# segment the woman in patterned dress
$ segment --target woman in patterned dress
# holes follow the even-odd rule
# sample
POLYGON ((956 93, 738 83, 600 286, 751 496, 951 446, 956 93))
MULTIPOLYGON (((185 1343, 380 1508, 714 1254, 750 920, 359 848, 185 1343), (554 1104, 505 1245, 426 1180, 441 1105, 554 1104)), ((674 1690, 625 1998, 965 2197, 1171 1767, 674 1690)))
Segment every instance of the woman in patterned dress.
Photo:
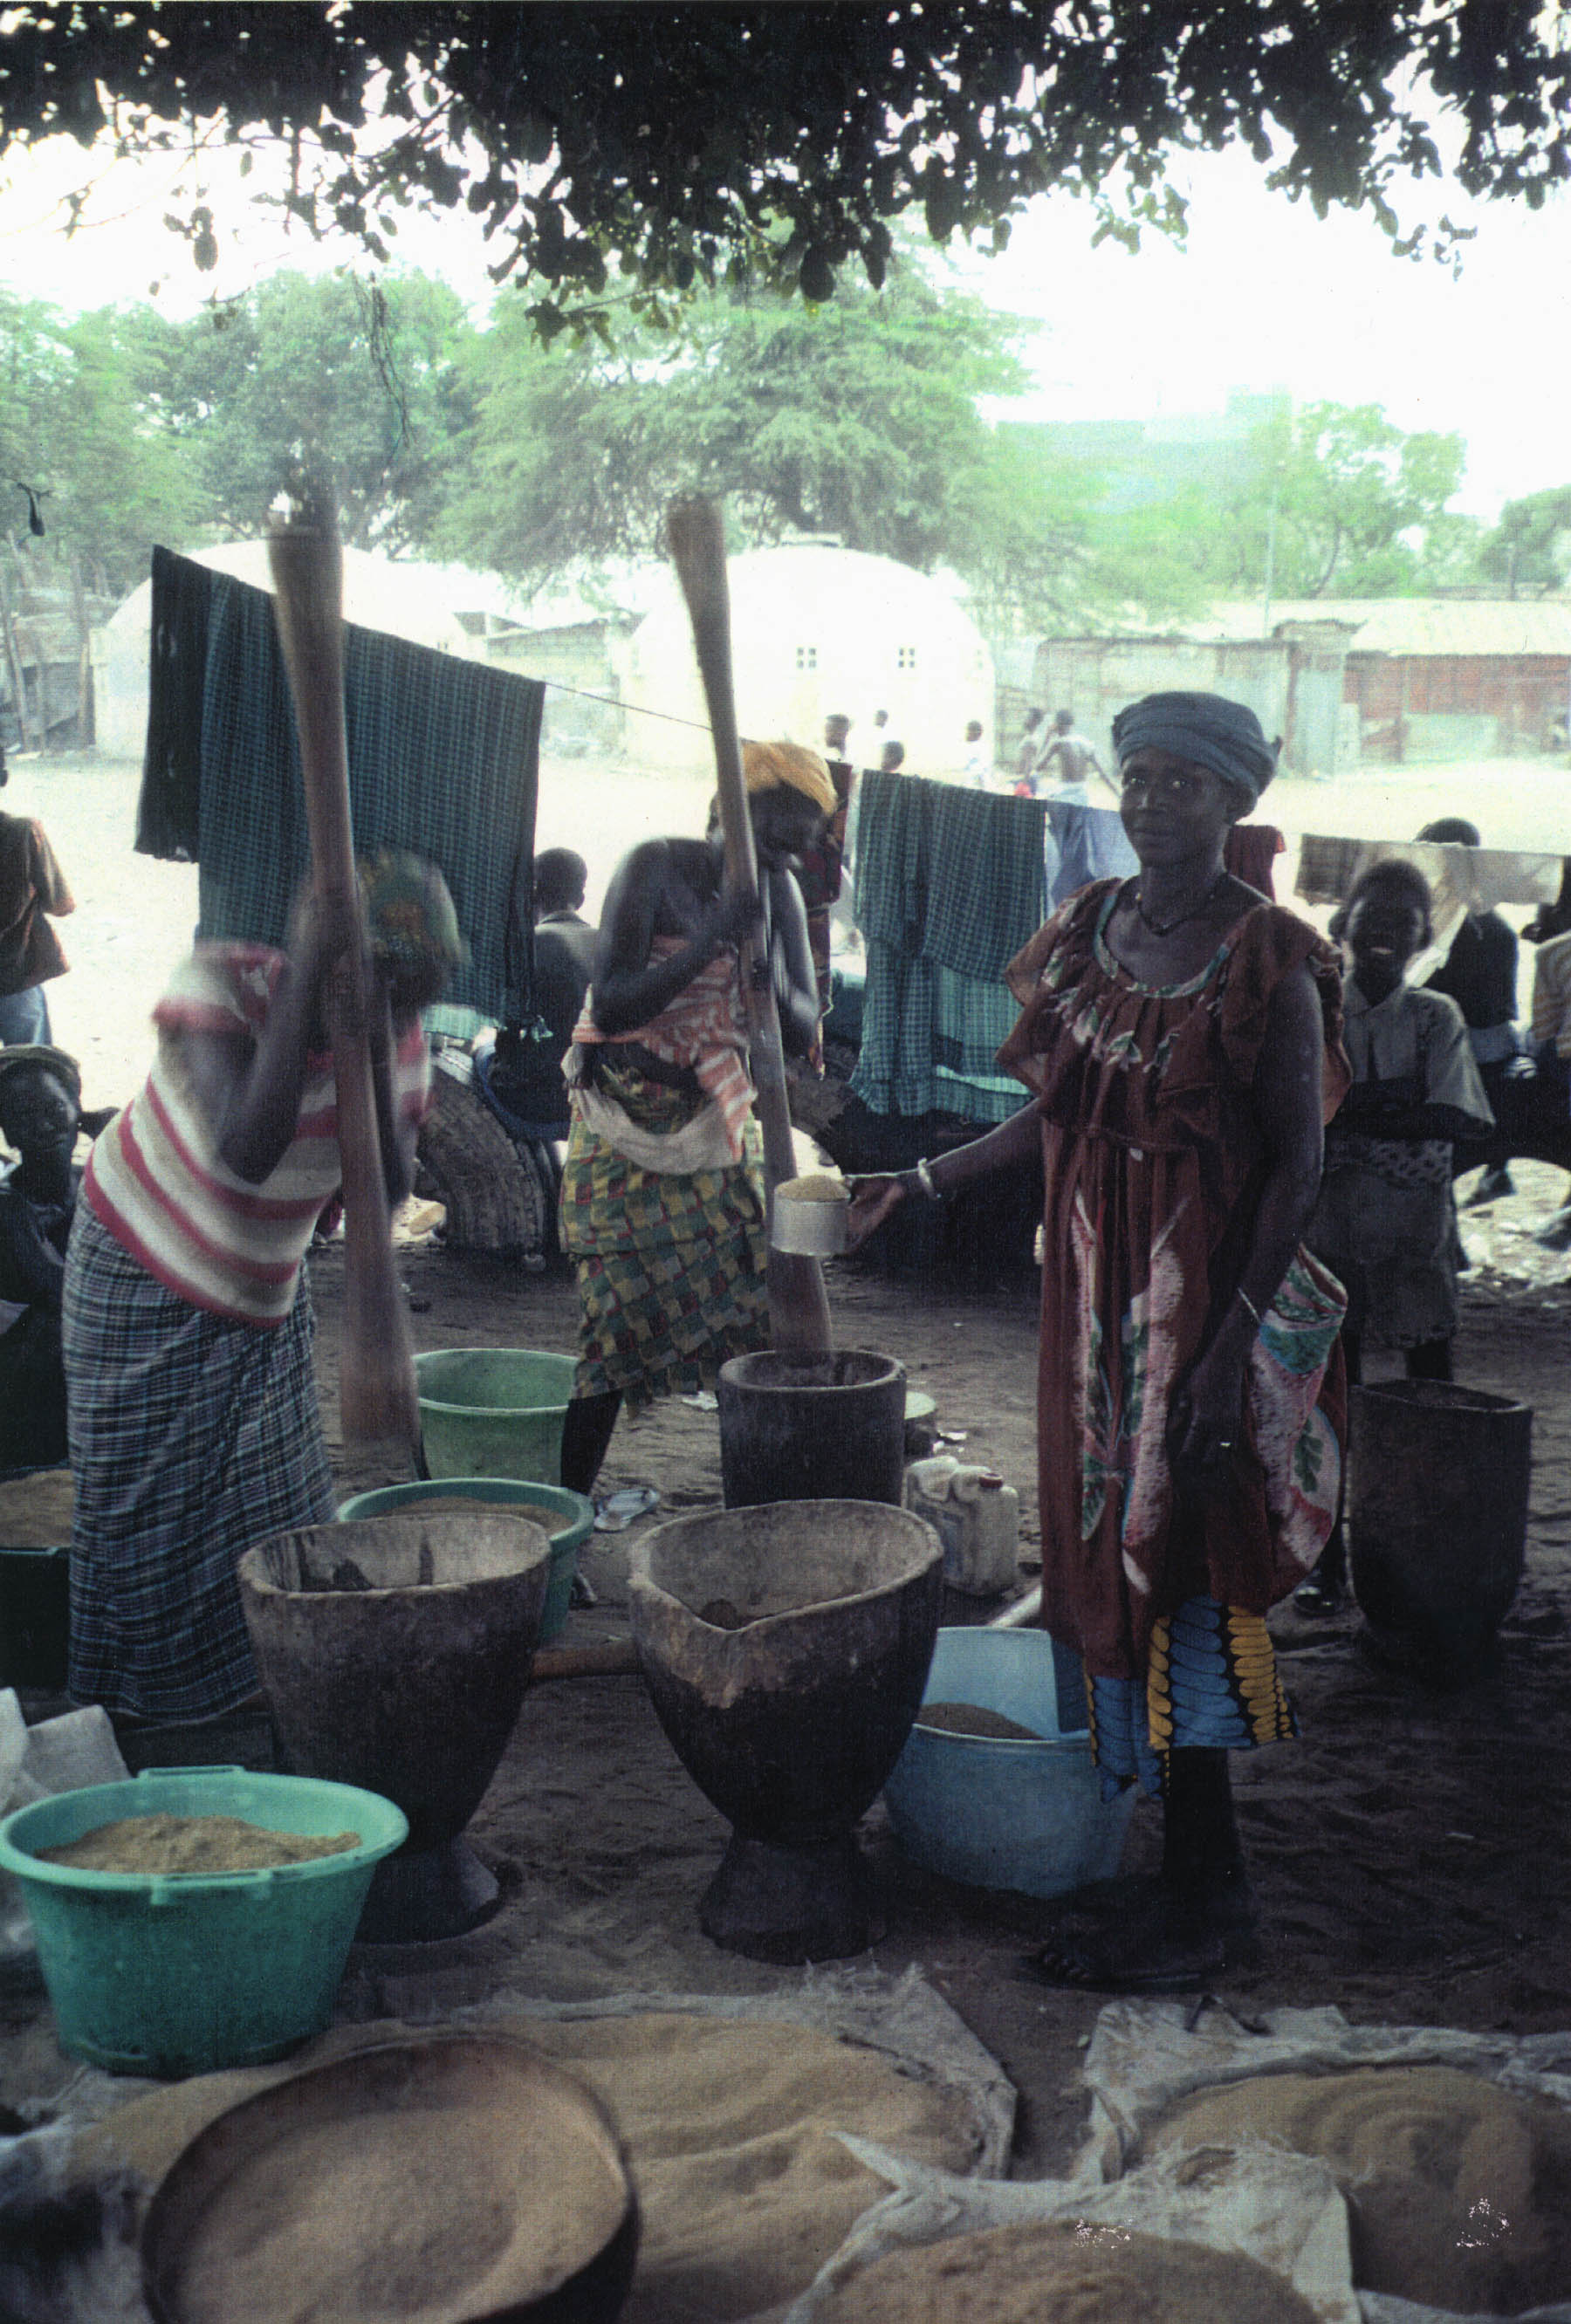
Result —
POLYGON ((1008 968, 1022 1013, 999 1059, 1033 1092, 1032 1102, 990 1134, 897 1178, 863 1182, 852 1215, 858 1238, 903 1199, 941 1196, 1040 1148, 1046 1172, 1039 1431, 1044 1625, 1084 1660, 1095 1752, 1108 1792, 1137 1781, 1163 1798, 1165 1843, 1160 1877, 1078 1900, 1036 1967, 1053 1981, 1127 1991, 1183 1989, 1251 1950, 1255 1914, 1232 1806, 1226 1752, 1292 1733, 1263 1617, 1312 1568, 1335 1517, 1344 1431, 1340 1286, 1300 1246, 1319 1185, 1323 1126, 1346 1086, 1336 957, 1314 929, 1226 872, 1224 844, 1274 771, 1275 756, 1252 712, 1215 696, 1170 692, 1133 705, 1114 722, 1123 823, 1141 864, 1137 879, 1096 881, 1069 899, 1008 968))
POLYGON ((576 1268, 580 1305, 578 1366, 564 1430, 561 1481, 579 1492, 592 1489, 622 1406, 705 1387, 725 1360, 766 1345, 765 1216, 760 1134, 753 1120, 738 945, 756 929, 771 963, 785 1048, 805 1056, 818 1037, 818 999, 804 906, 792 867, 838 804, 824 760, 800 745, 748 742, 743 755, 762 893, 724 892, 724 848, 716 816, 705 838, 652 838, 632 851, 614 873, 603 910, 592 985, 565 1065, 574 1117, 560 1198, 561 1242, 576 1268))

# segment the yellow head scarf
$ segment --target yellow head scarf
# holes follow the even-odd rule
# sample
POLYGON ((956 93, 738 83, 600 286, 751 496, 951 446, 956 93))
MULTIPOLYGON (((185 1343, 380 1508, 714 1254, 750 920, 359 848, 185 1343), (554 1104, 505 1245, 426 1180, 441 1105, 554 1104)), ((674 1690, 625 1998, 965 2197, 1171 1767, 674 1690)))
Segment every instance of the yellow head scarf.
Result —
POLYGON ((748 741, 742 745, 744 779, 749 794, 762 792, 782 785, 795 788, 809 799, 825 816, 835 813, 838 801, 825 760, 813 750, 787 742, 762 742, 748 741))

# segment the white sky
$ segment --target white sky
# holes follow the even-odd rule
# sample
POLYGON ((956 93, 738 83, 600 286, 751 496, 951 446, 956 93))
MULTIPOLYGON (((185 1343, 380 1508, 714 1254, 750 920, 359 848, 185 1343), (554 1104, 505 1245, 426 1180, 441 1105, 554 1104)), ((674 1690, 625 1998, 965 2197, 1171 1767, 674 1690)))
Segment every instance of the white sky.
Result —
MULTIPOLYGON (((1404 207, 1477 225, 1458 280, 1433 262, 1394 259, 1371 217, 1336 214, 1326 221, 1266 190, 1261 168, 1241 152, 1184 161, 1177 172, 1193 204, 1187 249, 1151 239, 1135 257, 1109 244, 1093 249, 1089 210, 1070 199, 1044 199, 1015 225, 1011 249, 1001 258, 966 255, 956 272, 990 301, 1043 320, 1034 354, 1039 386, 1018 413, 1060 420, 1217 410, 1232 388, 1287 388, 1298 401, 1381 402, 1400 427, 1460 431, 1469 446, 1468 475, 1457 506, 1492 520, 1502 499, 1571 481, 1567 383, 1571 378, 1571 201, 1563 197, 1535 214, 1521 205, 1469 205, 1454 186, 1433 187, 1404 207)), ((74 310, 155 294, 166 312, 188 313, 209 295, 230 296, 277 264, 369 263, 349 244, 319 249, 258 212, 235 171, 234 155, 204 158, 204 190, 216 213, 222 256, 216 274, 198 275, 185 244, 163 228, 162 214, 197 198, 172 160, 120 164, 101 175, 86 213, 96 221, 68 240, 61 230, 63 195, 91 174, 79 148, 61 138, 12 161, 0 180, 0 283, 74 310)), ((481 302, 489 295, 484 244, 466 213, 433 224, 411 218, 398 235, 398 254, 481 302)))

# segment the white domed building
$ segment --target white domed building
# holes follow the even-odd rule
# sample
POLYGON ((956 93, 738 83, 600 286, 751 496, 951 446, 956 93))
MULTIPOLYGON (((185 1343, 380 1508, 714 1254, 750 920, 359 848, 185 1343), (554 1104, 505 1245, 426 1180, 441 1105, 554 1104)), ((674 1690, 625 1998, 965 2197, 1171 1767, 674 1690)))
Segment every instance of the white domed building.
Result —
MULTIPOLYGON (((995 678, 991 655, 979 632, 944 583, 889 558, 810 541, 746 551, 728 560, 733 658, 738 722, 744 736, 820 746, 825 716, 841 711, 853 720, 848 755, 858 765, 875 765, 885 737, 905 744, 907 772, 940 777, 958 773, 974 747, 991 753, 995 678), (981 745, 966 744, 965 728, 974 719, 983 726, 981 745), (882 731, 873 724, 879 709, 889 715, 882 731)), ((630 641, 625 702, 665 714, 660 719, 628 716, 626 749, 629 760, 666 770, 706 770, 714 764, 688 616, 674 573, 658 581, 649 610, 630 641)))

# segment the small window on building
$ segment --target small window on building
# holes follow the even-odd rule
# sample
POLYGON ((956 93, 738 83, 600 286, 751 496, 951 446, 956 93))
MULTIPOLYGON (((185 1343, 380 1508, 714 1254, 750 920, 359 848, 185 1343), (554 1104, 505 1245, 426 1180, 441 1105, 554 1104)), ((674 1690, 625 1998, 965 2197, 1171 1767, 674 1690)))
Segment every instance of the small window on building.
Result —
POLYGON ((917 650, 914 645, 906 645, 897 648, 897 668, 903 670, 915 669, 917 665, 917 650))
POLYGON ((818 666, 818 656, 816 645, 798 645, 795 650, 796 668, 799 670, 815 670, 818 666))

